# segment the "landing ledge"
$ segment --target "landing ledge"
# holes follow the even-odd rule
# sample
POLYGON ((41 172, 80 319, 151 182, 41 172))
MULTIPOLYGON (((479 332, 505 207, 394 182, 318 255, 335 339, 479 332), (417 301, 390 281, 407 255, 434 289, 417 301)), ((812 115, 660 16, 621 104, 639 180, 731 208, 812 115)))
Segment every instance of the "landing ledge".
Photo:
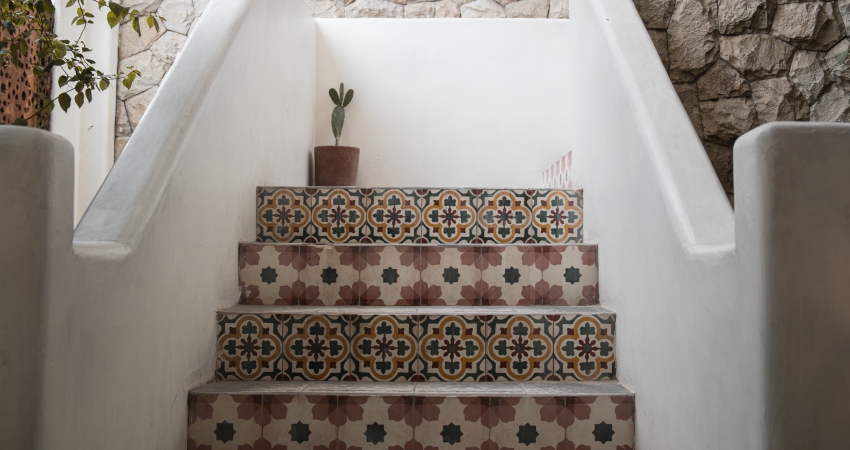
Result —
POLYGON ((406 395, 427 397, 464 396, 479 396, 522 397, 541 396, 545 397, 558 396, 633 396, 634 392, 615 381, 587 382, 503 382, 481 383, 449 382, 426 382, 416 383, 321 381, 306 382, 286 381, 216 381, 192 390, 189 394, 282 395, 356 395, 367 396, 390 395, 406 395))
POLYGON ((598 305, 584 306, 287 306, 265 305, 237 305, 217 311, 222 314, 284 314, 337 315, 470 315, 557 315, 580 314, 616 314, 612 310, 598 305))

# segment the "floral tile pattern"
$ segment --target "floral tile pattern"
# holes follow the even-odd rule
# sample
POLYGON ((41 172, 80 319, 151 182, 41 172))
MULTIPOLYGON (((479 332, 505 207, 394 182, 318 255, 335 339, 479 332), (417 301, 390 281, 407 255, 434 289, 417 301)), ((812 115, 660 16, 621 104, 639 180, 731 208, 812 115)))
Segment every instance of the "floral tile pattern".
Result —
POLYGON ((425 381, 483 381, 487 375, 486 340, 486 318, 473 316, 443 316, 436 315, 424 317, 420 324, 422 334, 419 340, 419 355, 422 361, 421 378, 425 381))
POLYGON ((490 399, 491 430, 489 439, 502 448, 514 448, 561 449, 566 448, 566 399, 562 397, 504 397, 490 399), (498 426, 493 426, 498 422, 498 426))
POLYGON ((281 316, 272 314, 219 314, 218 319, 218 334, 217 345, 218 363, 217 378, 221 380, 273 380, 280 379, 283 361, 280 357, 282 352, 281 316))
POLYGON ((360 272, 360 284, 366 289, 365 294, 361 296, 361 305, 368 306, 389 305, 419 306, 418 296, 415 292, 420 279, 420 271, 417 263, 420 256, 420 247, 402 246, 363 246, 360 250, 363 263, 360 272))
POLYGON ((260 305, 350 305, 373 306, 505 305, 509 306, 540 305, 599 305, 597 247, 593 245, 469 245, 463 246, 441 245, 340 245, 326 246, 310 244, 242 244, 240 248, 240 269, 241 303, 260 305))
POLYGON ((528 242, 530 237, 528 233, 532 230, 530 226, 531 220, 531 212, 528 207, 528 199, 524 190, 484 190, 479 197, 478 223, 481 228, 481 238, 484 242, 491 243, 506 244, 518 242, 528 242))
POLYGON ((299 281, 305 284, 305 295, 298 304, 315 305, 356 305, 360 304, 361 287, 359 283, 359 273, 360 251, 358 246, 314 246, 306 245, 301 247, 300 256, 304 260, 303 267, 299 273, 299 281))
POLYGON ((632 450, 634 446, 634 397, 626 396, 600 396, 598 397, 570 397, 566 398, 567 406, 567 425, 566 430, 567 448, 583 448, 607 450, 632 450))
POLYGON ((417 316, 405 314, 355 314, 342 316, 335 312, 330 314, 223 314, 219 316, 218 364, 217 378, 223 380, 394 381, 595 381, 616 378, 615 343, 615 316, 611 314, 495 315, 468 315, 436 314, 417 316))
POLYGON ((316 232, 315 227, 311 221, 311 214, 314 189, 298 188, 277 189, 259 187, 257 191, 257 214, 258 242, 309 242, 316 232))
POLYGON ((414 418, 415 422, 414 435, 415 441, 430 449, 443 450, 468 449, 473 448, 479 449, 489 440, 489 399, 474 397, 414 397, 414 418))
POLYGON ((366 211, 369 206, 371 196, 369 190, 361 189, 347 189, 323 188, 317 190, 313 200, 314 204, 311 215, 312 223, 316 228, 315 242, 324 243, 341 243, 367 241, 368 232, 365 226, 366 220, 366 211))
POLYGON ((505 305, 512 306, 541 304, 538 297, 530 293, 542 278, 542 271, 536 266, 541 254, 540 246, 511 246, 491 246, 481 247, 487 267, 482 270, 482 280, 489 287, 490 293, 484 305, 505 305))
POLYGON ((340 442, 345 448, 376 449, 386 449, 401 450, 407 448, 413 448, 414 443, 413 418, 413 397, 393 396, 345 397, 341 396, 338 400, 339 425, 337 435, 340 442))
POLYGON ((188 449, 235 450, 262 448, 263 443, 262 430, 264 418, 262 404, 262 396, 256 395, 197 394, 190 394, 189 402, 188 449))
POLYGON ((297 305, 299 301, 299 273, 301 261, 299 257, 300 246, 294 245, 285 245, 275 246, 256 244, 240 245, 240 299, 243 304, 268 305, 274 304, 281 305, 297 305))
POLYGON ((590 305, 599 303, 598 282, 597 246, 541 246, 542 257, 538 261, 538 266, 542 269, 543 279, 550 288, 543 300, 546 305, 590 305))
POLYGON ((379 315, 377 316, 358 316, 352 324, 351 352, 353 356, 353 367, 349 378, 361 381, 371 380, 376 381, 413 381, 418 375, 419 369, 416 358, 417 343, 420 334, 418 321, 409 316, 399 316, 379 315))
POLYGON ((372 242, 400 243, 415 242, 421 221, 421 209, 418 204, 419 200, 418 194, 413 190, 409 189, 376 189, 373 193, 367 215, 368 236, 372 242))
POLYGON ((286 362, 285 379, 290 380, 318 381, 329 380, 341 380, 347 375, 348 369, 346 365, 350 356, 348 330, 349 324, 339 316, 333 315, 293 315, 287 317, 284 324, 285 338, 283 345, 283 354, 286 362))
POLYGON ((587 449, 634 450, 634 396, 567 396, 515 397, 360 395, 243 395, 194 393, 189 396, 188 449, 267 450, 300 449, 314 450, 385 449, 389 450, 462 449, 491 450, 532 448, 542 450, 587 449))
POLYGON ((494 316, 488 322, 489 334, 487 352, 489 363, 490 378, 494 380, 519 381, 544 380, 548 378, 549 360, 552 355, 552 339, 547 332, 549 325, 548 319, 543 316, 525 315, 521 316, 494 316))
POLYGON ((337 430, 336 417, 337 419, 336 397, 329 396, 275 395, 266 395, 263 399, 264 426, 262 430, 263 439, 268 446, 261 449, 254 446, 253 450, 283 449, 292 450, 312 450, 323 447, 327 448, 336 440, 337 430))
POLYGON ((417 191, 421 198, 420 205, 422 209, 422 225, 420 233, 421 242, 454 243, 469 243, 474 241, 476 237, 476 196, 474 192, 468 189, 426 189, 417 191))
POLYGON ((480 304, 480 293, 475 289, 481 278, 481 269, 474 264, 480 257, 480 249, 476 247, 448 246, 443 247, 425 246, 422 249, 423 268, 421 272, 422 282, 439 290, 439 295, 431 295, 423 301, 422 306, 447 305, 460 305, 471 306, 480 304))
POLYGON ((547 317, 552 321, 554 329, 551 334, 557 337, 554 344, 554 355, 549 380, 574 380, 583 381, 607 379, 614 379, 616 375, 615 348, 615 326, 614 315, 558 315, 547 317))
POLYGON ((537 190, 528 192, 528 206, 531 210, 533 231, 537 242, 549 242, 553 243, 566 242, 572 242, 579 243, 583 241, 583 199, 581 191, 561 190, 537 190))
POLYGON ((524 190, 364 188, 349 188, 259 187, 257 193, 257 224, 258 242, 346 243, 359 242, 396 244, 401 243, 432 243, 455 244, 482 243, 506 244, 511 243, 581 243, 583 238, 582 191, 569 190, 532 189, 524 190))

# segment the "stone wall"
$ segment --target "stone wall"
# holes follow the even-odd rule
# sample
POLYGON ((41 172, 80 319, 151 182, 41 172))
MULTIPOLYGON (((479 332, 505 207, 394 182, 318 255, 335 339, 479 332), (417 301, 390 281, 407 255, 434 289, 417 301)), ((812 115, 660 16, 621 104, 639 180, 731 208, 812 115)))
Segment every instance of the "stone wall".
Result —
POLYGON ((846 30, 850 23, 850 0, 827 2, 796 2, 792 0, 634 0, 678 93, 730 199, 734 194, 732 175, 732 147, 737 137, 758 125, 774 121, 807 121, 844 122, 850 120, 850 66, 839 63, 835 56, 850 48, 846 30))
POLYGON ((119 24, 118 70, 124 70, 128 66, 134 66, 142 72, 142 76, 136 79, 131 89, 127 89, 120 84, 117 93, 115 135, 115 158, 119 156, 156 92, 161 81, 171 66, 186 40, 191 33, 196 20, 201 16, 210 0, 123 0, 122 5, 144 12, 157 11, 166 20, 158 32, 142 24, 140 36, 134 31, 130 23, 119 24))
POLYGON ((314 17, 329 18, 473 18, 569 18, 569 0, 408 0, 305 0, 314 17))

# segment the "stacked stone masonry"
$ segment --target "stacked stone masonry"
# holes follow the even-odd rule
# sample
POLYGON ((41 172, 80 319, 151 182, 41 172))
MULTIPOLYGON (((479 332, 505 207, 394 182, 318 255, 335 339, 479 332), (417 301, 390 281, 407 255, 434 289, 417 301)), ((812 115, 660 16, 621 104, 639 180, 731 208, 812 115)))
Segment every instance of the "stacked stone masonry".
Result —
POLYGON ((732 175, 732 146, 737 138, 756 126, 773 121, 801 121, 844 122, 850 119, 850 68, 835 57, 850 47, 847 37, 847 28, 850 24, 850 0, 826 2, 798 2, 791 0, 634 0, 671 79, 728 195, 734 195, 732 175))

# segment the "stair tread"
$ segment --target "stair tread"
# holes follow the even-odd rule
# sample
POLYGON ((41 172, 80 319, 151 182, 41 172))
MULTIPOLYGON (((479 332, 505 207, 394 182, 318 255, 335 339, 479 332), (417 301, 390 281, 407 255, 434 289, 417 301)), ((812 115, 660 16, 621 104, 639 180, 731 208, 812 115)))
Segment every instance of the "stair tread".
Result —
POLYGON ((506 244, 496 243, 441 243, 437 242, 419 243, 413 243, 409 242, 401 243, 371 242, 355 242, 341 243, 319 242, 310 243, 300 242, 272 242, 250 241, 241 241, 238 245, 285 246, 308 246, 331 247, 385 247, 389 246, 396 247, 480 247, 484 246, 489 247, 517 247, 515 246, 530 247, 598 247, 598 243, 588 243, 584 242, 580 243, 573 242, 565 243, 510 243, 506 244))
POLYGON ((189 391, 193 394, 235 394, 274 395, 283 394, 362 395, 366 396, 383 395, 448 396, 512 396, 517 397, 540 396, 583 396, 634 395, 632 391, 616 381, 572 382, 548 382, 544 381, 522 382, 429 382, 407 383, 380 382, 324 381, 216 381, 189 391))
POLYGON ((599 305, 577 306, 431 306, 327 306, 323 305, 311 306, 265 305, 245 305, 241 304, 218 310, 224 314, 310 314, 333 315, 379 315, 383 314, 440 315, 512 315, 516 314, 529 315, 580 314, 616 314, 612 310, 599 305))

